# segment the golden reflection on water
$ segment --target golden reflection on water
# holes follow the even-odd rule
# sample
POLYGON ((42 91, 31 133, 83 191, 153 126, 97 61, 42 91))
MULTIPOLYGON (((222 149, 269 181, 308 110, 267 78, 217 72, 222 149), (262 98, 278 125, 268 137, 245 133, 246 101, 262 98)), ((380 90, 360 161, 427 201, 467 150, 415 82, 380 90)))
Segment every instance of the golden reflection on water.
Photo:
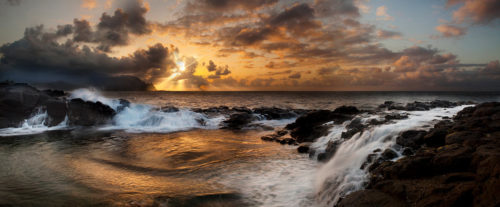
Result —
POLYGON ((261 158, 279 155, 284 156, 291 153, 286 149, 280 154, 279 147, 274 144, 264 143, 259 139, 260 134, 254 132, 236 133, 220 130, 198 130, 169 134, 116 134, 117 137, 127 137, 118 141, 111 139, 101 142, 94 143, 83 148, 79 151, 66 156, 66 168, 70 168, 73 173, 69 175, 80 184, 101 192, 95 199, 103 199, 116 205, 128 205, 132 202, 144 205, 151 205, 156 197, 167 195, 173 197, 199 195, 218 193, 233 193, 232 189, 217 183, 223 171, 229 171, 236 170, 241 163, 261 158))

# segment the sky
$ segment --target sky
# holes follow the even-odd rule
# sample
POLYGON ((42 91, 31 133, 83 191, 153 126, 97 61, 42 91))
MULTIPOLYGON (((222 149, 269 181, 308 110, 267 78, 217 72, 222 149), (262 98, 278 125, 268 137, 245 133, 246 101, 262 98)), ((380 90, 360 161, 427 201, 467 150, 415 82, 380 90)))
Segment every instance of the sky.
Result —
POLYGON ((495 0, 239 0, 31 0, 0 0, 0 81, 9 80, 53 87, 72 88, 88 86, 112 90, 139 90, 156 88, 156 90, 195 91, 285 90, 290 91, 461 91, 500 90, 500 1, 495 0))

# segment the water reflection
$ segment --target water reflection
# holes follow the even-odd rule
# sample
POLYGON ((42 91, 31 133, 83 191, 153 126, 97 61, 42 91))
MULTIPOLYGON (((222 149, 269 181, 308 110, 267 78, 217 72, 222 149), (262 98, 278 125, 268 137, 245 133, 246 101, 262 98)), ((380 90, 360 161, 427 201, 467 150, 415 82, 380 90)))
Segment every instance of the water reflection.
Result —
POLYGON ((199 130, 167 134, 129 134, 121 132, 95 132, 91 130, 81 131, 75 130, 67 132, 51 132, 34 136, 11 137, 0 140, 0 204, 51 206, 127 205, 136 206, 167 205, 172 206, 214 206, 253 205, 252 196, 242 195, 242 190, 231 185, 250 178, 237 176, 257 168, 264 163, 276 160, 299 160, 310 162, 306 157, 296 154, 294 148, 262 142, 259 138, 264 132, 249 131, 236 133, 231 131, 217 130, 199 130))

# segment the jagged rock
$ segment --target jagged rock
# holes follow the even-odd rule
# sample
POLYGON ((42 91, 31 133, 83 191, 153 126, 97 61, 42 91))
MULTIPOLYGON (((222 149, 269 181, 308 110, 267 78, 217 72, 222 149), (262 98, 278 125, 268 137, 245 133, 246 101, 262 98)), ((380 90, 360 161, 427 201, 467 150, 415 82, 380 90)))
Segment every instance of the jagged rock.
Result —
POLYGON ((252 121, 253 121, 255 117, 251 114, 243 112, 237 112, 239 113, 234 113, 230 115, 229 119, 223 121, 224 127, 222 128, 235 129, 241 129, 252 121))
POLYGON ((329 141, 325 150, 325 152, 318 154, 318 158, 317 156, 318 161, 327 161, 332 157, 333 157, 338 148, 338 146, 343 142, 339 140, 335 141, 329 141))
POLYGON ((382 207, 403 207, 407 206, 403 201, 396 198, 390 195, 377 190, 368 189, 370 190, 363 190, 352 193, 348 195, 339 202, 336 206, 337 207, 375 207, 373 206, 382 207))
POLYGON ((346 127, 348 130, 344 132, 341 133, 341 138, 347 139, 352 137, 355 134, 362 131, 366 128, 366 125, 361 124, 361 120, 359 119, 353 119, 346 127))
POLYGON ((56 99, 50 99, 45 102, 45 107, 47 111, 48 116, 50 117, 48 121, 48 126, 53 126, 57 125, 63 121, 65 119, 68 112, 66 101, 67 100, 58 98, 56 99))
POLYGON ((386 151, 385 149, 383 153, 382 151, 381 158, 385 160, 390 160, 397 157, 398 156, 396 152, 394 150, 390 149, 386 149, 386 151))
POLYGON ((70 125, 87 126, 92 126, 105 124, 109 122, 116 113, 113 109, 108 106, 103 104, 100 102, 96 102, 84 101, 78 98, 79 99, 73 99, 69 101, 68 106, 68 118, 70 125))
POLYGON ((293 123, 287 125, 285 129, 291 130, 291 136, 296 139, 298 143, 305 142, 311 142, 319 137, 327 134, 329 127, 322 125, 328 122, 332 121, 337 124, 340 124, 347 120, 352 119, 353 115, 360 112, 355 107, 345 106, 341 106, 333 111, 325 110, 321 110, 310 112, 306 114, 301 116, 293 123))
POLYGON ((297 149, 298 152, 301 153, 308 153, 310 149, 310 144, 311 146, 312 142, 302 142, 304 143, 300 143, 298 148, 297 149))
POLYGON ((120 104, 117 108, 117 113, 121 112, 122 111, 126 108, 130 106, 131 103, 127 100, 123 99, 119 99, 119 104, 120 104))
POLYGON ((404 147, 410 147, 414 149, 419 148, 420 146, 423 142, 423 138, 427 133, 426 131, 420 130, 410 130, 403 132, 401 135, 396 138, 396 143, 404 147))
POLYGON ((49 96, 41 92, 35 88, 26 84, 0 83, 0 128, 13 127, 18 127, 21 122, 25 119, 28 119, 37 108, 41 107, 44 102, 50 98, 49 96))
POLYGON ((385 120, 389 121, 390 120, 396 120, 407 119, 408 117, 408 115, 402 114, 404 115, 397 113, 391 113, 393 114, 388 114, 385 116, 385 120))
POLYGON ((241 112, 250 113, 248 114, 252 113, 252 110, 246 107, 233 107, 232 110, 237 112, 241 112))
POLYGON ((176 107, 172 106, 164 106, 166 107, 162 107, 161 110, 163 112, 170 113, 177 112, 180 110, 176 107))
POLYGON ((259 114, 260 114, 266 117, 266 119, 270 120, 277 119, 285 119, 292 118, 297 116, 297 114, 290 110, 287 110, 274 107, 259 107, 261 108, 257 108, 253 109, 253 112, 259 114))

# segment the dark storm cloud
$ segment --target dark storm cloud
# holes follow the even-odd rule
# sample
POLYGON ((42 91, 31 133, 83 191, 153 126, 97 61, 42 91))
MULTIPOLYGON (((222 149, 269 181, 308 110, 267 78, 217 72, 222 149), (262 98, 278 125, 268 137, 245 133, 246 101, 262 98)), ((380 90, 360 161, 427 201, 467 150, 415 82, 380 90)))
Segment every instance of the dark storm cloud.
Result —
POLYGON ((210 60, 207 66, 207 70, 210 72, 214 72, 215 70, 215 73, 208 76, 209 79, 218 79, 224 76, 231 74, 231 71, 229 70, 229 66, 225 65, 226 66, 218 66, 211 60, 210 60))
POLYGON ((212 60, 210 60, 208 66, 207 64, 207 69, 209 72, 216 71, 217 69, 217 67, 212 60))
POLYGON ((73 23, 74 25, 74 33, 73 40, 77 42, 91 42, 93 38, 93 34, 92 29, 89 22, 86 20, 82 20, 74 19, 73 23))
POLYGON ((17 81, 39 82, 49 82, 62 81, 81 84, 95 84, 95 80, 102 79, 109 79, 109 77, 126 75, 138 77, 147 82, 155 82, 171 74, 169 70, 175 66, 168 48, 159 43, 144 49, 137 50, 132 54, 126 57, 118 58, 111 57, 104 53, 90 48, 86 46, 78 46, 71 39, 63 43, 57 43, 60 37, 55 33, 48 33, 43 31, 43 26, 38 26, 33 28, 27 28, 24 37, 17 41, 1 46, 0 51, 2 55, 0 69, 2 76, 17 81))

